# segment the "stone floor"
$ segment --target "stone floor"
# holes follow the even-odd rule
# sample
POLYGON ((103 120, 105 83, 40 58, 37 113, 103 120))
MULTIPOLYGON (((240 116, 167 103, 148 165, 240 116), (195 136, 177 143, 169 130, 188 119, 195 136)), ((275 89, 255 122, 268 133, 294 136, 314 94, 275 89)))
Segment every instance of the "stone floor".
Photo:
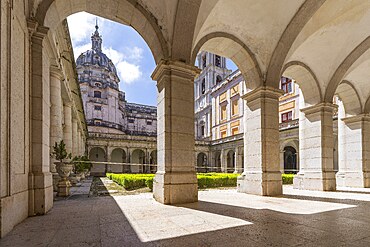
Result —
POLYGON ((19 225, 0 242, 0 246, 370 246, 370 189, 346 191, 343 187, 340 192, 318 192, 294 190, 289 186, 284 186, 284 196, 278 197, 262 197, 238 193, 234 190, 212 190, 199 192, 199 202, 190 204, 173 206, 163 205, 152 199, 152 194, 144 193, 137 195, 94 197, 73 196, 67 200, 56 201, 53 209, 47 215, 29 218, 19 225))

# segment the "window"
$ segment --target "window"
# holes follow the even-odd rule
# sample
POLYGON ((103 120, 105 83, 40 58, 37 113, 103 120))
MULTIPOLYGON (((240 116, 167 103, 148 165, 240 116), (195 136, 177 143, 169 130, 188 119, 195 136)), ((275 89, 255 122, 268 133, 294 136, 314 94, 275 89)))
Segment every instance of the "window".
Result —
POLYGON ((128 123, 134 123, 136 121, 133 119, 128 119, 128 123))
POLYGON ((219 55, 215 55, 215 64, 217 67, 221 67, 221 57, 219 55))
POLYGON ((226 106, 228 105, 225 104, 223 105, 221 105, 220 108, 221 111, 220 118, 221 121, 226 120, 226 106))
POLYGON ((287 77, 282 77, 281 80, 281 88, 286 94, 288 93, 292 93, 293 91, 292 79, 286 78, 287 77))
POLYGON ((231 131, 231 135, 235 135, 239 133, 239 129, 237 126, 235 129, 234 127, 231 131))
POLYGON ((201 85, 201 94, 204 94, 205 92, 205 78, 203 78, 201 85))
POLYGON ((290 112, 282 113, 281 116, 281 122, 287 122, 292 120, 292 111, 288 111, 290 112))
POLYGON ((222 131, 220 132, 220 136, 221 138, 225 138, 227 135, 227 133, 225 129, 224 131, 222 131))
POLYGON ((222 77, 219 75, 217 75, 216 80, 216 84, 220 83, 222 81, 222 77))
POLYGON ((103 86, 99 83, 95 83, 95 86, 101 88, 103 86))
POLYGON ((234 100, 233 102, 232 100, 232 116, 238 115, 239 113, 239 109, 238 100, 234 100))
POLYGON ((204 136, 205 134, 205 127, 203 124, 201 127, 201 136, 204 136))
POLYGON ((202 56, 202 62, 203 68, 202 66, 203 70, 206 66, 206 55, 202 56))
POLYGON ((152 121, 147 121, 147 125, 152 125, 152 121))
POLYGON ((99 91, 94 91, 94 98, 101 98, 101 92, 99 91))
POLYGON ((100 111, 101 111, 101 106, 95 105, 94 108, 95 110, 100 111))
POLYGON ((99 121, 95 121, 95 125, 98 126, 102 125, 101 124, 101 122, 99 121))

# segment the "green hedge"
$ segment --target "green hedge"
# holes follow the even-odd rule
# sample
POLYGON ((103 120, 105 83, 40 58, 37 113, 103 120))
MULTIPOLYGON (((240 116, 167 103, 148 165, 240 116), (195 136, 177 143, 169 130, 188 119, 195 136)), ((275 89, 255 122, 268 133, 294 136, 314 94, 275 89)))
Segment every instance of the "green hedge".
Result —
POLYGON ((217 173, 199 173, 197 174, 198 184, 198 188, 204 189, 205 188, 226 187, 236 187, 237 183, 237 177, 241 174, 237 174, 217 173))
POLYGON ((132 190, 147 187, 149 187, 152 191, 154 174, 121 174, 107 173, 106 176, 110 179, 124 187, 127 190, 132 190))
POLYGON ((282 174, 282 178, 283 184, 293 184, 293 179, 295 175, 296 174, 282 174))
MULTIPOLYGON (((112 180, 124 187, 127 190, 132 190, 140 188, 148 187, 152 192, 153 188, 153 184, 154 174, 121 174, 107 173, 107 177, 112 180)), ((236 187, 237 183, 237 177, 241 174, 216 173, 197 173, 198 184, 198 188, 203 189, 207 188, 226 187, 236 187)), ((282 178, 283 184, 292 184, 293 182, 294 174, 282 174, 282 178)))

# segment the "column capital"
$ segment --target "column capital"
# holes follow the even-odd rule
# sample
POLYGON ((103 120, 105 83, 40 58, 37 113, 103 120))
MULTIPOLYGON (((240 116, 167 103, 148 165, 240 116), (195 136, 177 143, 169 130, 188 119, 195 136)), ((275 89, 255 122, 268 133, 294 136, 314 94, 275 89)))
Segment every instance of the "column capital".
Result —
POLYGON ((284 91, 283 90, 267 86, 261 86, 249 92, 248 92, 241 96, 242 99, 248 102, 249 101, 250 102, 263 97, 264 98, 266 98, 277 99, 284 94, 284 91))
POLYGON ((63 75, 60 69, 61 68, 59 68, 55 66, 51 66, 50 69, 50 76, 53 77, 54 77, 60 80, 63 80, 63 75))
POLYGON ((334 110, 338 108, 339 107, 335 104, 329 103, 322 102, 324 103, 321 103, 311 106, 301 109, 301 113, 302 111, 306 116, 309 115, 317 113, 325 112, 328 113, 333 113, 334 110))
POLYGON ((161 81, 167 77, 172 76, 176 76, 182 78, 189 79, 189 81, 193 82, 194 78, 201 72, 201 70, 195 66, 191 65, 178 61, 166 60, 161 60, 157 65, 151 76, 153 80, 157 81, 157 87, 161 89, 162 85, 161 81))
POLYGON ((47 34, 49 30, 49 28, 44 26, 39 25, 39 24, 36 20, 32 19, 28 19, 27 22, 27 24, 28 30, 33 42, 42 42, 42 41, 47 34))
POLYGON ((341 120, 346 123, 344 124, 349 124, 363 122, 370 122, 370 118, 369 114, 361 114, 357 115, 343 118, 341 120))

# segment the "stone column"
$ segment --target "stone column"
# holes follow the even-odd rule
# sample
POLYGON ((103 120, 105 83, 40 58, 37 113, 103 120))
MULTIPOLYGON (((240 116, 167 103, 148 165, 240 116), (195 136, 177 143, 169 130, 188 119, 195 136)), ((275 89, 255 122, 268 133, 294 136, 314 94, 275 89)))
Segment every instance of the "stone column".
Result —
POLYGON ((53 202, 53 195, 52 176, 50 172, 50 87, 50 77, 49 66, 44 66, 49 64, 48 57, 43 46, 43 41, 47 36, 48 28, 41 26, 37 27, 37 23, 32 23, 34 24, 30 30, 36 27, 33 32, 31 38, 31 62, 32 66, 31 77, 31 110, 30 114, 31 122, 31 164, 29 174, 29 208, 29 215, 35 215, 44 214, 52 208, 53 202))
POLYGON ((238 191, 252 194, 273 196, 282 194, 282 181, 279 160, 279 125, 278 108, 279 98, 282 94, 281 90, 268 87, 260 87, 242 96, 246 102, 244 116, 244 153, 245 157, 244 162, 244 172, 238 179, 238 191))
POLYGON ((78 124, 76 118, 73 117, 72 120, 72 157, 76 156, 78 153, 78 124))
POLYGON ((337 106, 330 103, 321 103, 319 104, 301 109, 299 130, 300 150, 300 171, 294 179, 294 187, 300 189, 331 191, 336 189, 336 184, 333 159, 334 144, 333 141, 333 111, 337 106))
POLYGON ((221 150, 220 163, 221 161, 221 171, 222 173, 226 173, 228 172, 227 169, 227 154, 226 150, 221 150))
POLYGON ((239 147, 236 147, 235 152, 235 168, 234 173, 241 173, 243 172, 243 168, 240 155, 239 151, 239 147))
POLYGON ((284 173, 285 169, 284 162, 285 164, 284 156, 285 150, 283 149, 284 150, 280 150, 280 169, 281 173, 284 173))
POLYGON ((346 150, 346 137, 345 124, 343 120, 345 117, 345 111, 344 106, 342 101, 338 100, 337 105, 338 103, 338 171, 336 175, 336 182, 337 186, 343 187, 346 186, 345 181, 345 175, 347 171, 346 163, 347 163, 346 157, 347 153, 346 150))
POLYGON ((64 130, 63 134, 64 138, 64 141, 66 145, 66 149, 68 153, 72 152, 73 144, 72 145, 73 140, 72 133, 73 133, 72 128, 72 104, 68 102, 64 104, 64 130))
POLYGON ((345 153, 339 157, 343 158, 340 161, 340 170, 337 175, 338 183, 339 186, 357 187, 363 187, 367 188, 370 187, 370 116, 366 114, 361 114, 361 115, 350 117, 340 119, 344 126, 342 133, 344 138, 340 138, 341 143, 337 144, 343 147, 339 150, 345 153))
POLYGON ((157 121, 158 168, 155 177, 153 187, 153 195, 156 200, 165 204, 172 204, 194 202, 198 200, 197 178, 194 163, 194 150, 195 146, 194 129, 194 77, 200 72, 196 67, 175 61, 168 61, 162 60, 157 66, 152 75, 153 80, 157 81, 158 94, 157 103, 158 110, 157 121))
MULTIPOLYGON (((55 67, 51 67, 50 72, 50 101, 51 105, 50 110, 50 154, 53 150, 53 147, 57 141, 58 144, 63 138, 62 114, 62 104, 61 85, 62 75, 59 69, 55 67)), ((51 157, 50 160, 50 172, 52 173, 53 181, 53 185, 54 191, 57 191, 57 183, 59 182, 60 178, 56 170, 55 163, 55 158, 51 157)))

